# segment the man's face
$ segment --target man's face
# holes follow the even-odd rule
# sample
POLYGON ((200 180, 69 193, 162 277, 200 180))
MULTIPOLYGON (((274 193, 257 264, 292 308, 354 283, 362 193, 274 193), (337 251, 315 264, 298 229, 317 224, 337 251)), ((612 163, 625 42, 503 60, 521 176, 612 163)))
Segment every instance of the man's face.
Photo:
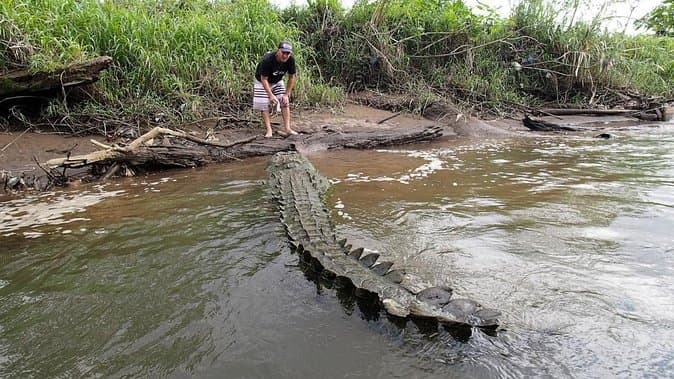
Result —
POLYGON ((280 49, 277 49, 276 55, 276 59, 280 62, 285 62, 288 60, 292 53, 290 52, 284 52, 280 49))

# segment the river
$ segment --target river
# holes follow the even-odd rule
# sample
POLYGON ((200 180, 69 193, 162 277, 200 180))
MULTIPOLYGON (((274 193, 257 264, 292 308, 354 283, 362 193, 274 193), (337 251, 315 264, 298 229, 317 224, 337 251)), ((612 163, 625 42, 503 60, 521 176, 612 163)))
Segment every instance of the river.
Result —
POLYGON ((370 151, 339 151, 311 154, 310 161, 334 184, 327 201, 338 235, 356 246, 364 246, 431 281, 453 287, 457 296, 471 298, 502 312, 500 328, 493 334, 477 329, 447 329, 414 321, 402 322, 360 308, 360 304, 308 279, 289 247, 275 204, 264 183, 266 158, 129 179, 83 189, 34 195, 0 202, 0 378, 81 377, 256 378, 367 378, 674 377, 674 125, 618 129, 610 139, 562 135, 455 141, 370 151))

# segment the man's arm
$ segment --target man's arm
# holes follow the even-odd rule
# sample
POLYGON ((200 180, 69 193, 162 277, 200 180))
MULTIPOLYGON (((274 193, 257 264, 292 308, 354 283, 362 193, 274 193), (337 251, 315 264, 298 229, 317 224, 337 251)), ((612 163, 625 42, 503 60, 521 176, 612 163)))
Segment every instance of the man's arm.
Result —
POLYGON ((282 105, 288 105, 292 89, 293 89, 295 78, 295 74, 289 74, 288 78, 288 82, 285 93, 283 98, 284 104, 282 105))
POLYGON ((272 105, 276 104, 277 100, 275 96, 274 96, 268 81, 268 76, 262 75, 260 77, 260 81, 262 84, 269 98, 271 105, 272 105))

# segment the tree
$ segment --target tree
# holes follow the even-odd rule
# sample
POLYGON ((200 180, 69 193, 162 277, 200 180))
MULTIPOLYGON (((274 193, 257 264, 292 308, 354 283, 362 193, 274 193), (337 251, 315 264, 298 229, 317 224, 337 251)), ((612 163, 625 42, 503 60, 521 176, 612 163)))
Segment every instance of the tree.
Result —
POLYGON ((657 35, 664 36, 674 36, 674 0, 663 0, 662 4, 658 6, 645 16, 634 23, 639 28, 650 29, 656 32, 657 35))

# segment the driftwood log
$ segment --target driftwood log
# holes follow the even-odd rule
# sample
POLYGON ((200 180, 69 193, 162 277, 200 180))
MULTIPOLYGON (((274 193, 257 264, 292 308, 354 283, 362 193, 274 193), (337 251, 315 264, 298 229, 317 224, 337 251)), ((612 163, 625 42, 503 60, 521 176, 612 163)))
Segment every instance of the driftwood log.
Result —
POLYGON ((106 164, 120 162, 125 162, 135 166, 150 164, 179 167, 195 167, 211 161, 203 148, 199 148, 199 145, 208 146, 214 146, 222 148, 230 148, 238 144, 249 142, 257 137, 253 137, 228 144, 223 144, 195 137, 187 133, 164 128, 156 127, 136 139, 127 146, 109 145, 93 140, 90 142, 104 149, 84 155, 72 156, 64 158, 52 159, 44 164, 49 168, 79 168, 94 164, 106 164), (194 142, 198 145, 189 145, 165 143, 157 144, 154 140, 161 136, 177 137, 189 141, 194 142))
POLYGON ((537 111, 542 114, 562 116, 567 115, 587 115, 606 116, 610 115, 634 117, 642 120, 653 121, 662 121, 666 120, 666 114, 665 110, 667 107, 662 106, 647 110, 623 109, 588 109, 554 108, 542 108, 537 111))
POLYGON ((531 130, 536 131, 554 131, 558 132, 573 131, 579 131, 579 129, 572 127, 558 124, 547 121, 532 119, 526 114, 522 121, 524 126, 531 130))
POLYGON ((427 141, 440 137, 443 132, 442 128, 436 126, 405 128, 363 128, 345 131, 326 128, 310 134, 301 134, 283 139, 265 139, 258 135, 246 138, 230 143, 220 143, 195 137, 185 132, 157 127, 141 136, 126 146, 110 145, 91 140, 103 150, 87 154, 49 160, 41 165, 47 170, 78 168, 93 166, 98 167, 99 178, 106 178, 116 173, 121 165, 131 168, 136 167, 195 167, 214 162, 223 162, 250 157, 271 155, 281 151, 288 151, 302 149, 325 149, 348 148, 365 149, 427 141))
POLYGON ((104 56, 92 59, 87 61, 75 63, 49 72, 42 72, 34 73, 27 69, 14 70, 0 74, 0 100, 29 94, 55 90, 92 83, 98 80, 101 71, 109 67, 112 62, 112 57, 104 56))

